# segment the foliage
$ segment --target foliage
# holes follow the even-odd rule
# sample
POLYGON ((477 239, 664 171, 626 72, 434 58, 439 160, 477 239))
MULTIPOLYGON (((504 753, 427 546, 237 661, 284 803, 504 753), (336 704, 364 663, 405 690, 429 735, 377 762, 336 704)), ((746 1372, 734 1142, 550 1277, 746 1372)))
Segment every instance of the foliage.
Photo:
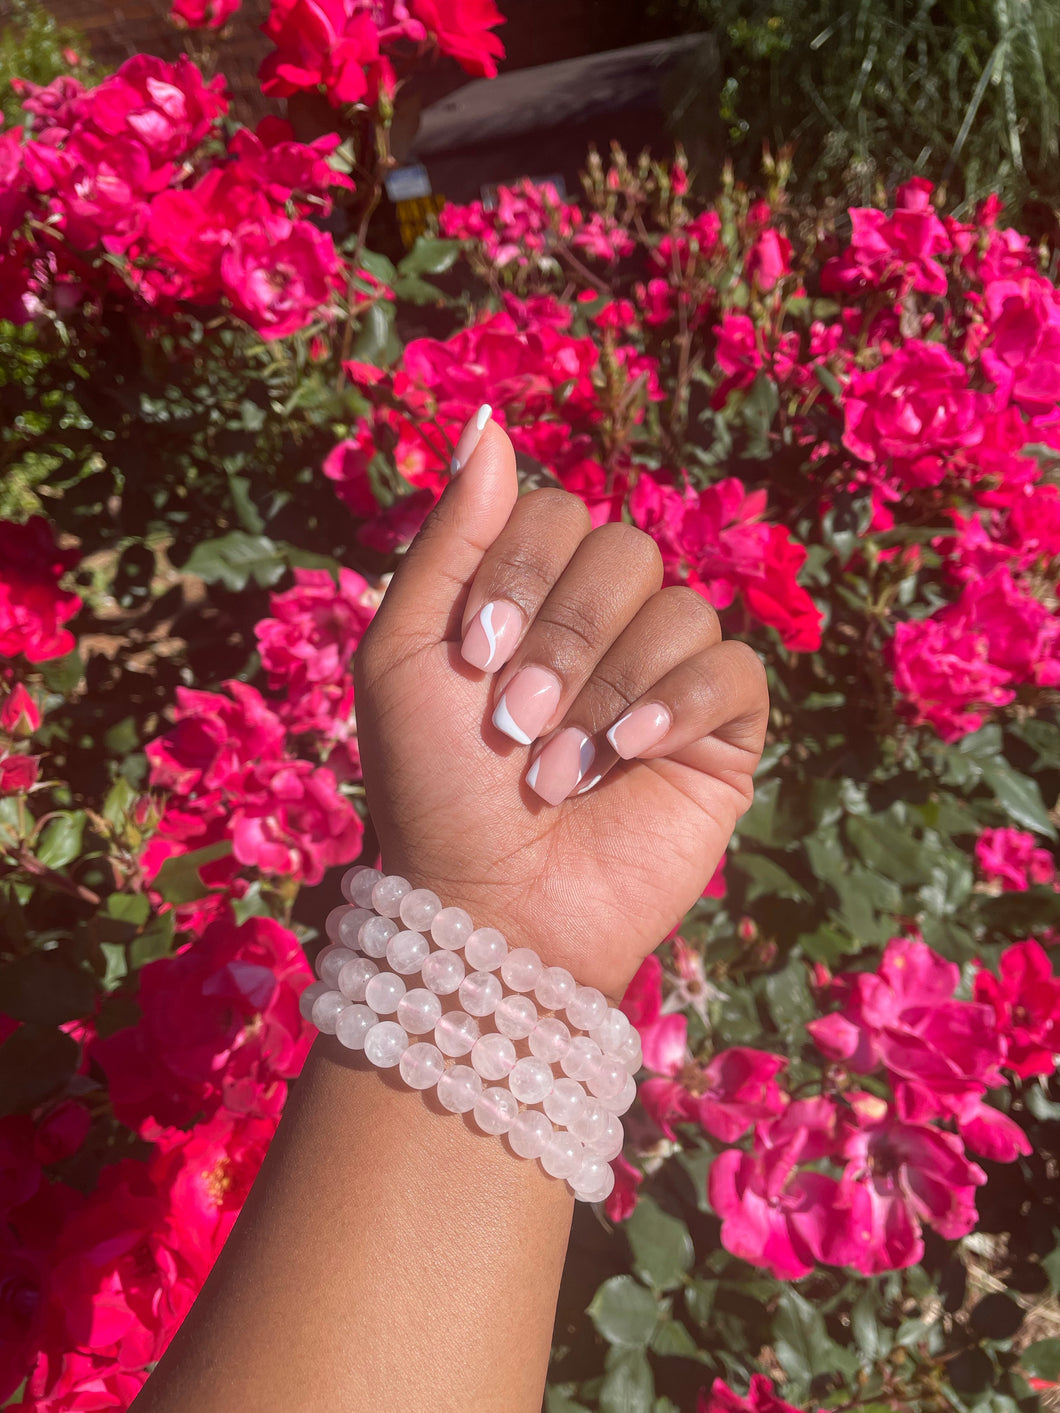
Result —
MULTIPOLYGON (((709 207, 691 196, 687 167, 590 154, 581 204, 529 184, 500 194, 496 208, 455 208, 396 265, 354 237, 326 244, 317 222, 352 171, 366 210, 387 161, 385 127, 395 86, 430 31, 412 3, 404 20, 367 38, 357 74, 321 50, 312 93, 334 101, 334 135, 303 145, 281 124, 250 134, 225 124, 223 97, 190 66, 135 60, 99 88, 27 93, 60 132, 46 153, 31 132, 11 142, 1 219, 20 260, 0 268, 3 513, 0 528, 0 1142, 4 1150, 1 1394, 28 1411, 128 1406, 204 1279, 247 1193, 309 1042, 297 1002, 320 942, 343 922, 325 911, 337 871, 376 852, 361 783, 350 663, 400 554, 443 489, 459 428, 487 398, 516 445, 524 488, 557 483, 585 500, 595 523, 627 518, 657 538, 669 582, 690 584, 768 664, 773 717, 754 802, 704 898, 638 974, 623 1005, 641 1035, 645 1065, 607 1208, 579 1212, 563 1287, 547 1410, 890 1408, 1028 1410, 1060 1361, 1031 1304, 1055 1310, 1060 1264, 1052 1166, 1059 1112, 1060 988, 1049 953, 1060 937, 1055 847, 1060 796, 1060 296, 1048 252, 1006 226, 996 200, 964 220, 941 214, 925 181, 901 187, 894 208, 852 211, 852 237, 802 222, 775 167, 762 200, 731 180, 709 207), (97 175, 121 147, 130 199, 108 206, 97 175), (76 189, 21 178, 76 163, 76 189), (81 1334, 105 1300, 113 1339, 81 1334), (169 85, 165 122, 152 106, 151 84, 169 85), (276 234, 271 261, 251 240, 262 227, 276 234)), ((438 44, 480 71, 497 55, 492 28, 432 0, 438 44)), ((291 82, 280 49, 265 81, 291 82)))
POLYGON ((20 123, 23 119, 20 96, 12 85, 12 80, 26 80, 38 84, 47 84, 60 75, 75 71, 83 75, 93 69, 86 56, 84 39, 74 28, 60 25, 37 0, 9 0, 0 30, 0 108, 5 126, 20 123))

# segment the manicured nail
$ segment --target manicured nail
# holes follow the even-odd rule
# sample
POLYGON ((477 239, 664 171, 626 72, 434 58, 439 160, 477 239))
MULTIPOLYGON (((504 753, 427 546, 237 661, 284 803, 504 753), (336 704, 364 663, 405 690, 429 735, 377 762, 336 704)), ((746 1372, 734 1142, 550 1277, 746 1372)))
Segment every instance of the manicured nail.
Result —
POLYGON ((461 433, 451 460, 450 469, 452 475, 456 475, 464 468, 478 444, 484 429, 492 414, 492 407, 488 404, 483 404, 476 413, 465 425, 461 433))
POLYGON ((494 726, 519 744, 530 745, 542 732, 558 706, 561 694, 561 685, 554 673, 536 665, 523 668, 512 678, 498 702, 492 718, 494 726))
POLYGON ((625 714, 606 732, 607 739, 620 757, 627 760, 632 759, 659 743, 673 725, 671 711, 662 703, 648 703, 625 714))
POLYGON ((547 803, 554 806, 558 805, 574 791, 592 765, 595 755, 593 744, 584 731, 571 727, 559 732, 544 748, 529 769, 525 778, 528 785, 547 803))
POLYGON ((508 600, 497 600, 486 604, 471 620, 462 643, 461 654, 469 664, 484 671, 495 671, 508 661, 517 646, 524 621, 522 611, 508 600))

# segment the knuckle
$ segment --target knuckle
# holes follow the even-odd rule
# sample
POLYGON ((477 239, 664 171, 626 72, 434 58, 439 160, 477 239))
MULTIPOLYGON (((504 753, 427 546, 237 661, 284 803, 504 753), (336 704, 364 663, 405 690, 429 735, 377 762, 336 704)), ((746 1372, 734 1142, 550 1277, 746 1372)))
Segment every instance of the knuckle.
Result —
POLYGON ((718 641, 721 636, 720 620, 716 609, 696 590, 686 585, 669 585, 660 590, 660 596, 667 604, 676 617, 692 620, 706 636, 718 641))
POLYGON ((554 583, 554 567, 541 557, 541 553, 534 547, 526 545, 499 550, 489 569, 491 594, 503 589, 526 603, 536 603, 547 595, 554 583))
POLYGON ((587 529, 591 522, 589 511, 581 498, 559 487, 541 487, 530 491, 521 497, 520 504, 524 514, 536 519, 553 520, 561 516, 572 523, 577 522, 587 529))
POLYGON ((613 697, 626 706, 636 700, 645 691, 642 676, 637 674, 634 664, 626 665, 620 662, 603 660, 595 669, 591 681, 592 686, 613 697))
POLYGON ((588 537, 595 549, 619 560, 631 567, 641 568, 647 572, 662 577, 663 563, 661 551, 653 538, 641 529, 623 522, 609 522, 592 530, 588 537))
POLYGON ((598 652, 603 635, 603 627, 599 613, 584 599, 576 602, 571 600, 548 605, 547 614, 539 617, 539 621, 552 636, 558 634, 573 640, 576 645, 593 653, 598 652))

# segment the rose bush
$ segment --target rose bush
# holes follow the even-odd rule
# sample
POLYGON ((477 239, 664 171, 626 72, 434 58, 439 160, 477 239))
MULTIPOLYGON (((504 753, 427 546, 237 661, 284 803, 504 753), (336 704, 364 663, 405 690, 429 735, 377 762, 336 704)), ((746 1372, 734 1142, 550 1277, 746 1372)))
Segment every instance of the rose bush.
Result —
MULTIPOLYGON (((142 55, 92 87, 71 76, 24 87, 25 122, 0 136, 2 486, 0 541, 0 1402, 39 1412, 127 1407, 192 1301, 243 1202, 310 1042, 297 1006, 342 867, 377 854, 363 798, 351 662, 395 564, 443 488, 460 426, 487 399, 515 442, 524 485, 559 484, 584 500, 595 523, 627 518, 657 539, 669 582, 690 584, 767 662, 774 710, 754 803, 699 904, 641 969, 622 1004, 643 1038, 644 1069, 606 1212, 578 1212, 556 1334, 547 1410, 1024 1409, 1060 1370, 1060 1344, 1041 1330, 1060 1286, 1053 1156, 1060 1131, 1057 825, 1060 796, 1060 298, 1054 265, 988 201, 971 221, 944 216, 921 179, 899 189, 893 210, 855 209, 834 225, 789 208, 776 164, 757 199, 730 182, 710 204, 694 194, 685 165, 589 157, 582 203, 528 183, 441 214, 440 229, 397 261, 318 225, 337 200, 372 206, 396 84, 430 43, 482 74, 501 54, 492 0, 276 2, 262 84, 276 96, 311 92, 335 106, 334 132, 305 144, 278 118, 249 131, 226 123, 223 80, 142 55)), ((183 24, 218 27, 232 7, 179 5, 183 24)))

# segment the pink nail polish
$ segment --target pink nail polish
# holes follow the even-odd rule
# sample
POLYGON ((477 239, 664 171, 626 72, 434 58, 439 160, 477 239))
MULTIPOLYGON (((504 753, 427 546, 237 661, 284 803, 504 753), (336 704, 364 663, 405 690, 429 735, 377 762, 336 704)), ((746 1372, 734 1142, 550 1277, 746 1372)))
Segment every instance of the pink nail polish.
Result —
POLYGON ((629 760, 658 744, 670 729, 672 722, 671 711, 662 703, 649 703, 636 708, 622 716, 606 733, 608 740, 618 755, 623 759, 629 760))
POLYGON ((544 748, 527 772, 526 781, 535 792, 550 805, 557 806, 574 791, 591 767, 595 756, 595 750, 589 737, 581 729, 571 727, 559 732, 544 748))
POLYGON ((518 643, 524 621, 522 611, 509 601, 497 600, 486 604, 469 623, 461 648, 462 657, 471 665, 484 671, 494 672, 509 660, 518 643))
POLYGON ((561 695, 561 684, 554 673, 535 665, 523 668, 512 678, 497 703, 492 719, 495 727, 521 745, 530 745, 544 730, 547 723, 558 707, 561 695))
POLYGON ((476 413, 465 425, 457 442, 450 464, 451 475, 455 475, 463 470, 477 446, 483 431, 492 414, 492 407, 488 404, 483 404, 476 413))

